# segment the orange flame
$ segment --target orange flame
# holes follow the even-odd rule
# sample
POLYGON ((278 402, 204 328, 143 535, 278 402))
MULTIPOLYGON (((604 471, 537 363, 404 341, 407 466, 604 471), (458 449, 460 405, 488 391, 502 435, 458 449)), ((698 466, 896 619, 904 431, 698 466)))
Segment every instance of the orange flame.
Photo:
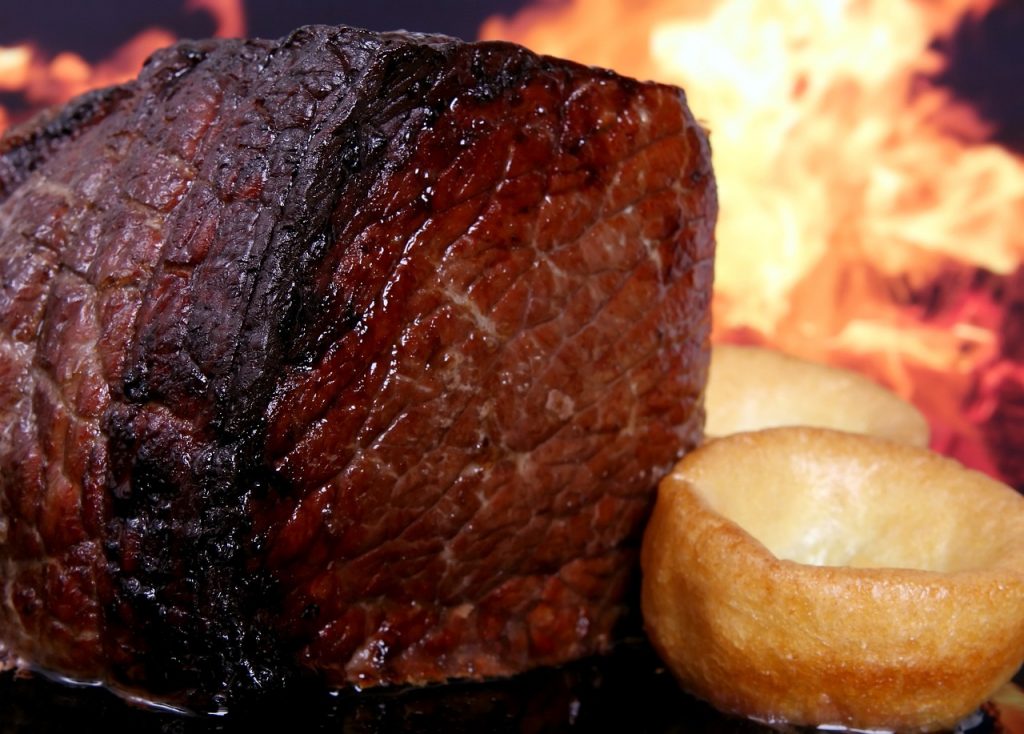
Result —
POLYGON ((600 4, 573 0, 566 5, 539 4, 510 19, 492 18, 482 26, 481 37, 516 41, 539 51, 683 86, 692 107, 710 128, 721 201, 714 309, 715 339, 765 342, 802 356, 860 368, 912 400, 931 417, 938 447, 997 474, 980 427, 996 409, 984 384, 1011 374, 1024 384, 1024 366, 1003 359, 1000 331, 1005 315, 981 295, 966 290, 938 313, 930 313, 911 296, 954 272, 968 270, 1007 276, 1018 267, 1024 253, 1024 161, 986 140, 989 130, 970 110, 927 81, 945 62, 932 48, 934 39, 951 34, 965 14, 989 11, 993 0, 892 1, 888 0, 685 0, 609 0, 600 4))
MULTIPOLYGON (((127 81, 135 77, 146 59, 155 51, 176 42, 174 34, 162 28, 148 28, 139 32, 119 47, 108 57, 93 65, 73 51, 62 51, 53 55, 31 43, 8 47, 0 47, 0 92, 18 92, 32 109, 61 103, 82 92, 127 81)), ((245 34, 245 21, 243 0, 185 0, 185 11, 205 11, 214 19, 216 26, 215 35, 222 37, 237 37, 245 34)), ((10 113, 0 105, 0 133, 12 122, 10 113)))
POLYGON ((174 35, 159 29, 148 29, 138 34, 116 50, 109 58, 93 66, 73 51, 63 51, 51 57, 36 46, 28 44, 0 49, 0 90, 19 92, 35 108, 59 103, 88 90, 129 80, 137 74, 144 60, 155 50, 174 42, 174 35))
POLYGON ((225 38, 236 38, 244 36, 246 31, 246 23, 242 0, 186 0, 185 9, 190 11, 205 10, 214 18, 217 25, 215 36, 225 38))
MULTIPOLYGON (((1024 365, 1006 357, 1009 316, 998 300, 999 285, 1013 273, 1024 289, 1024 161, 986 141, 988 128, 974 113, 926 81, 945 61, 931 49, 934 38, 948 36, 966 14, 986 12, 996 0, 820 0, 607 0, 600 2, 540 0, 512 19, 493 18, 482 27, 481 37, 514 40, 540 51, 684 86, 692 106, 711 129, 722 203, 714 310, 716 339, 767 342, 793 353, 862 369, 918 404, 932 420, 938 447, 996 474, 983 434, 994 415, 1024 411, 999 404, 999 394, 1024 395, 1024 365), (989 290, 971 285, 973 272, 997 281, 989 290), (921 296, 945 288, 941 299, 921 296)), ((0 48, 0 92, 20 94, 31 108, 59 103, 82 91, 131 79, 151 52, 174 41, 170 32, 153 27, 138 34, 95 65, 70 50, 52 54, 30 43, 0 48)), ((245 34, 242 0, 185 0, 183 9, 211 14, 219 37, 245 34)), ((0 105, 0 132, 16 119, 0 105)))

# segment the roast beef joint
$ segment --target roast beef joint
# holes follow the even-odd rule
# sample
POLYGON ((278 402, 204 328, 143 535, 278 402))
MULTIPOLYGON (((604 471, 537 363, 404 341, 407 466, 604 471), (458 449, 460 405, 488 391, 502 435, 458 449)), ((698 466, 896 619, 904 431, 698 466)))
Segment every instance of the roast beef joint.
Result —
POLYGON ((181 42, 152 56, 136 81, 87 94, 8 132, 0 143, 0 643, 8 662, 183 707, 209 711, 310 678, 332 687, 412 684, 507 675, 606 651, 626 607, 640 537, 658 479, 702 437, 716 198, 707 137, 676 88, 633 80, 497 42, 466 43, 442 36, 311 26, 282 39, 181 42))

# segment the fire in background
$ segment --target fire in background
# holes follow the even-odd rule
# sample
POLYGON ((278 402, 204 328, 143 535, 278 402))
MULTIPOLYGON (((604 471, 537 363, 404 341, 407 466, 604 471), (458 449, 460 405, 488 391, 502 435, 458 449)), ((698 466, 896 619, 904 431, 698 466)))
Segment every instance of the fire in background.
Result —
POLYGON ((181 38, 229 37, 252 36, 271 38, 282 37, 299 25, 318 23, 351 25, 379 30, 407 29, 451 34, 465 38, 474 37, 481 22, 492 12, 513 13, 529 0, 431 0, 398 0, 358 3, 341 0, 193 0, 142 2, 135 0, 36 0, 28 3, 0 3, 0 127, 21 119, 38 107, 63 101, 68 94, 133 78, 150 52, 181 38))
POLYGON ((1024 300, 1024 158, 1008 145, 1024 110, 998 104, 1024 86, 1024 4, 963 0, 824 0, 812 4, 793 0, 615 0, 599 4, 576 0, 556 5, 540 4, 513 17, 491 19, 482 30, 483 37, 512 39, 538 50, 681 85, 710 131, 721 201, 714 310, 714 339, 768 344, 819 361, 850 366, 875 377, 918 405, 931 420, 935 448, 1024 488, 1024 326, 1019 322, 1024 300), (987 100, 964 98, 953 85, 975 90, 971 77, 1017 76, 987 100), (1002 50, 1005 59, 985 55, 1002 50))
MULTIPOLYGON (((936 448, 1024 488, 1024 189, 1024 48, 1024 4, 1010 0, 825 0, 810 4, 793 0, 542 0, 495 0, 480 36, 518 41, 537 50, 681 85, 711 131, 722 202, 714 311, 716 339, 771 344, 792 353, 864 371, 913 401, 930 417, 936 448)), ((305 22, 346 22, 386 29, 423 11, 412 3, 391 3, 376 24, 361 7, 358 18, 346 16, 343 4, 305 0, 289 4, 234 0, 185 0, 180 4, 125 4, 131 13, 150 12, 151 22, 139 21, 98 60, 76 51, 46 48, 30 40, 0 48, 0 128, 85 90, 132 78, 149 52, 186 36, 280 35, 305 22), (333 10, 330 17, 305 14, 318 3, 333 10)), ((438 19, 416 30, 446 31, 438 19)))
MULTIPOLYGON (((117 4, 90 2, 62 4, 59 10, 38 16, 39 31, 53 23, 64 23, 66 33, 59 33, 60 29, 50 29, 49 35, 63 35, 94 36, 106 41, 112 50, 91 63, 86 57, 92 55, 82 48, 51 49, 30 38, 17 38, 16 44, 0 47, 0 129, 22 120, 38 109, 57 104, 85 91, 126 81, 136 76, 143 62, 153 51, 171 44, 181 35, 206 37, 214 35, 224 37, 243 36, 247 30, 241 0, 186 0, 182 6, 166 3, 125 3, 122 8, 117 4), (113 28, 127 34, 119 38, 109 35, 113 28)), ((27 9, 21 8, 16 12, 22 24, 35 15, 27 9)), ((19 24, 0 18, 8 34, 17 32, 19 24)), ((30 30, 21 26, 21 35, 30 30)))

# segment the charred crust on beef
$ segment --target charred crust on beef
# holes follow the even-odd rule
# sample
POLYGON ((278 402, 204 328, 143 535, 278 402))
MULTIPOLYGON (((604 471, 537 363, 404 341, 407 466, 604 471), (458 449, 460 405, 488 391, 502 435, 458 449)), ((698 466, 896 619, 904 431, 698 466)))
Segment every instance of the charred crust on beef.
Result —
POLYGON ((81 98, 8 134, 0 143, 0 504, 6 530, 0 541, 0 644, 36 666, 196 709, 214 708, 312 676, 333 686, 413 683, 503 675, 604 650, 624 607, 639 532, 657 476, 700 439, 716 197, 705 135, 689 114, 681 91, 537 55, 509 43, 464 43, 441 36, 310 26, 276 42, 223 40, 182 43, 153 55, 136 81, 81 98))
POLYGON ((19 127, 8 131, 0 143, 0 201, 4 200, 22 181, 64 145, 73 140, 85 129, 98 123, 115 109, 118 103, 130 95, 124 88, 114 87, 85 94, 63 108, 45 110, 31 120, 19 127))

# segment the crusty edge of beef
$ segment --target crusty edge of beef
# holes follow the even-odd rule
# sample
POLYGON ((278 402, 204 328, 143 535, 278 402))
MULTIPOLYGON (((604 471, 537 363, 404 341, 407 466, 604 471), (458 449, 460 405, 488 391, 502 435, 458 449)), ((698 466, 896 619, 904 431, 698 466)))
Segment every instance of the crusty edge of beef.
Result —
MULTIPOLYGON (((315 245, 340 199, 371 183, 379 167, 397 166, 412 150, 359 138, 359 123, 374 110, 363 110, 353 117, 327 121, 341 131, 350 124, 357 140, 329 136, 318 154, 302 158, 281 208, 289 214, 269 228, 257 268, 248 274, 242 317, 228 370, 210 383, 214 407, 207 427, 213 439, 187 478, 161 448, 167 437, 150 441, 134 422, 144 407, 161 396, 159 387, 149 383, 144 351, 129 355, 129 366, 103 427, 110 440, 112 514, 106 551, 117 589, 106 614, 117 618, 119 604, 129 607, 153 653, 141 661, 142 671, 120 671, 111 684, 131 692, 134 682, 152 688, 146 693, 161 696, 184 692, 189 706, 205 710, 288 685, 300 673, 271 628, 274 581, 247 560, 258 555, 260 538, 251 538, 248 499, 268 490, 274 478, 258 466, 264 435, 263 414, 277 387, 280 365, 307 358, 330 345, 321 338, 298 344, 289 333, 300 315, 303 281, 331 243, 315 245), (118 535, 132 521, 151 531, 145 538, 146 567, 128 574, 120 567, 118 535), (167 578, 181 578, 188 582, 171 590, 164 587, 167 578), (198 533, 180 517, 203 519, 198 533), (116 496, 125 481, 132 491, 116 496)), ((86 95, 11 132, 0 143, 0 201, 68 143, 114 113, 133 95, 170 93, 179 77, 202 66, 223 45, 229 48, 238 41, 184 42, 154 55, 138 81, 86 95)), ((282 46, 321 34, 350 37, 373 46, 373 67, 363 76, 368 88, 354 92, 371 100, 405 64, 424 64, 424 50, 434 62, 432 85, 443 75, 443 62, 464 46, 447 37, 415 34, 373 34, 351 29, 306 27, 279 42, 250 42, 271 55, 282 46)), ((469 44, 475 54, 515 48, 519 62, 501 68, 496 78, 479 79, 480 94, 495 93, 522 80, 523 69, 553 63, 572 68, 573 63, 537 56, 510 43, 469 44)))
POLYGON ((82 132, 103 120, 125 99, 132 95, 130 84, 97 90, 78 97, 63 107, 51 108, 42 111, 25 122, 8 130, 0 140, 0 201, 4 200, 43 163, 65 145, 80 136, 82 132))
MULTIPOLYGON (((80 95, 63 105, 47 108, 25 121, 6 130, 0 140, 0 203, 40 166, 66 145, 108 117, 117 110, 138 91, 138 80, 131 80, 126 83, 93 90, 80 95)), ((154 53, 144 64, 144 68, 157 68, 165 83, 186 73, 200 63, 217 42, 213 41, 185 41, 154 53)))
MULTIPOLYGON (((228 368, 209 382, 213 409, 208 421, 211 443, 185 477, 164 435, 141 436, 134 423, 144 405, 163 398, 161 385, 151 379, 147 351, 136 344, 125 375, 124 400, 108 417, 105 430, 111 438, 112 459, 123 468, 114 484, 131 483, 133 490, 113 503, 115 533, 107 553, 116 564, 120 551, 115 538, 130 522, 149 529, 143 539, 145 566, 118 580, 119 598, 127 603, 151 653, 142 670, 122 671, 129 689, 139 676, 152 693, 174 696, 183 691, 187 707, 211 710, 288 687, 302 674, 272 629, 274 582, 248 559, 258 556, 259 538, 251 538, 249 499, 268 490, 274 478, 261 467, 265 410, 280 377, 280 366, 294 357, 291 330, 295 323, 297 293, 329 243, 321 235, 341 197, 357 201, 379 172, 398 166, 413 149, 389 147, 386 140, 371 140, 366 133, 393 83, 405 75, 440 76, 454 40, 444 37, 371 34, 357 29, 301 28, 277 44, 266 44, 268 64, 279 50, 324 34, 338 43, 348 34, 355 42, 370 45, 370 63, 355 83, 352 109, 324 122, 328 129, 312 131, 308 143, 320 145, 300 159, 272 227, 258 234, 254 257, 258 264, 241 287, 246 291, 228 368), (198 529, 189 527, 182 517, 203 517, 198 529), (188 583, 168 588, 166 579, 187 579, 188 583)), ((143 76, 158 74, 157 87, 168 75, 150 67, 143 76)), ((414 97, 400 102, 409 112, 417 107, 414 97)))

